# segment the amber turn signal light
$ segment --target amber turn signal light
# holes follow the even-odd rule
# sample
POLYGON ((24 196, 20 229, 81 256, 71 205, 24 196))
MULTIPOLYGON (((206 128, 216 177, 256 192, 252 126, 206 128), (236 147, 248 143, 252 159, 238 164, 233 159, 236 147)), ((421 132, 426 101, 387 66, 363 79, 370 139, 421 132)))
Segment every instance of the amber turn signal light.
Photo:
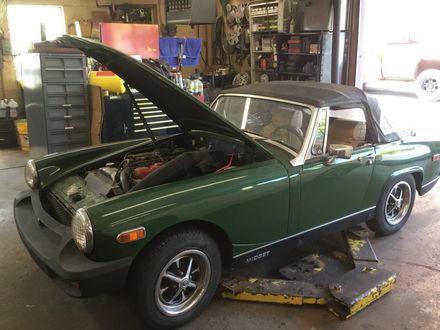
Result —
POLYGON ((145 238, 146 234, 146 231, 144 227, 139 227, 133 229, 122 232, 118 235, 116 239, 118 243, 124 244, 136 241, 145 238))

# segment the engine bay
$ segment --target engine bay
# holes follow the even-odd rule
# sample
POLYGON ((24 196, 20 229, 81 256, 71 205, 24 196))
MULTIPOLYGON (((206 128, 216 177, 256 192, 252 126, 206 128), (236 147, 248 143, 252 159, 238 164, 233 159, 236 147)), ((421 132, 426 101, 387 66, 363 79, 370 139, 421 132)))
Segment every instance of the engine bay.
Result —
POLYGON ((136 150, 126 153, 120 162, 110 162, 96 169, 85 173, 85 179, 86 187, 91 191, 106 197, 111 197, 171 182, 195 177, 211 173, 223 171, 242 165, 248 162, 242 150, 237 147, 199 137, 188 140, 172 140, 152 150, 136 150))
POLYGON ((72 213, 78 208, 94 204, 112 197, 176 181, 189 179, 212 173, 226 171, 249 163, 255 160, 254 155, 245 149, 244 145, 239 143, 235 144, 205 137, 197 136, 181 136, 158 143, 155 147, 136 148, 104 163, 96 168, 66 177, 53 185, 48 194, 57 200, 72 213))

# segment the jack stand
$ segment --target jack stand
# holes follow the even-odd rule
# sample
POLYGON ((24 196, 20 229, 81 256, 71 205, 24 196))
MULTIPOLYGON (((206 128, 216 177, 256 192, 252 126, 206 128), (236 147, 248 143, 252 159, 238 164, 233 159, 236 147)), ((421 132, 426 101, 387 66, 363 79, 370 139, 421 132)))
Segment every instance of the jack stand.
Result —
POLYGON ((378 267, 378 260, 370 242, 367 238, 368 231, 360 227, 355 227, 342 233, 347 243, 349 254, 349 259, 343 254, 334 251, 335 258, 317 254, 310 255, 279 270, 284 279, 252 278, 240 278, 224 279, 221 284, 224 290, 220 295, 224 298, 245 301, 300 305, 308 304, 315 305, 325 305, 327 309, 341 319, 348 319, 393 289, 396 281, 396 274, 378 267))

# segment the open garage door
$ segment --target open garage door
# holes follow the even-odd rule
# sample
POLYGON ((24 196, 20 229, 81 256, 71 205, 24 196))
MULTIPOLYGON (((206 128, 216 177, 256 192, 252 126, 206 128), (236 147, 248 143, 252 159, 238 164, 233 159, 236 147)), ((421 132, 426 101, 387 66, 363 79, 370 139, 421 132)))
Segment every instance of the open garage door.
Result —
POLYGON ((421 0, 416 2, 411 0, 361 0, 360 13, 360 27, 358 61, 356 85, 377 98, 385 115, 400 134, 405 138, 422 139, 440 139, 440 132, 438 125, 440 118, 440 42, 438 38, 438 14, 440 10, 440 2, 436 0, 421 0))

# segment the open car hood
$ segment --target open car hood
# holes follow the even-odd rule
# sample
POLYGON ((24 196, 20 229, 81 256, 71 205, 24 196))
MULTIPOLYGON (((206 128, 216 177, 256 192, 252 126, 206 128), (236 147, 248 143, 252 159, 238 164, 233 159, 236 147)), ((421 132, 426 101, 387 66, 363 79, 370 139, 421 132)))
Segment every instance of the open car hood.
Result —
POLYGON ((76 48, 81 50, 88 56, 93 58, 101 63, 123 79, 132 87, 136 89, 156 105, 186 132, 197 130, 208 131, 228 136, 246 142, 254 143, 246 134, 215 112, 208 106, 204 104, 177 86, 171 81, 154 70, 129 56, 109 47, 97 42, 82 38, 70 36, 62 36, 56 40, 57 46, 69 48, 76 48))

